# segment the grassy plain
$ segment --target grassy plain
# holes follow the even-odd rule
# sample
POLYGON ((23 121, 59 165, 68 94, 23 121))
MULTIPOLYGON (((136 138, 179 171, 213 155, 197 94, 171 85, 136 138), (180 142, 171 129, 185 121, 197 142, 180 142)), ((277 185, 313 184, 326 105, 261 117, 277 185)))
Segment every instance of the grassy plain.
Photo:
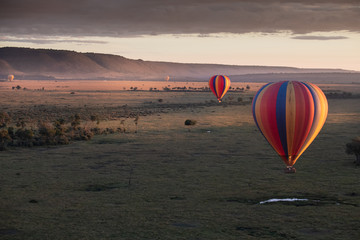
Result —
MULTIPOLYGON (((294 174, 283 174, 285 166, 256 128, 252 120, 250 99, 258 85, 251 85, 250 91, 244 93, 230 92, 227 97, 232 96, 235 103, 238 97, 243 97, 243 103, 230 104, 226 101, 220 104, 207 104, 215 97, 209 92, 154 92, 124 91, 118 88, 103 89, 99 83, 99 90, 89 89, 89 84, 61 88, 56 81, 54 89, 45 86, 45 91, 36 91, 29 86, 27 91, 11 90, 10 84, 0 86, 1 100, 1 111, 9 111, 13 116, 24 115, 29 121, 44 117, 51 119, 78 111, 85 116, 88 112, 106 115, 101 122, 102 127, 119 125, 122 118, 128 132, 96 136, 91 141, 83 141, 61 146, 22 148, 14 148, 0 153, 0 239, 359 239, 360 201, 360 168, 353 166, 353 156, 345 155, 345 144, 360 133, 360 108, 359 99, 329 99, 329 113, 327 121, 319 135, 295 165, 298 171, 294 174), (128 111, 143 112, 139 120, 137 134, 133 118, 125 118, 115 113, 123 109, 125 105, 129 106, 128 111), (258 204, 272 198, 305 198, 309 201, 258 204), (193 126, 184 126, 185 119, 197 120, 197 124, 193 126)), ((24 86, 30 82, 11 83, 24 86)), ((83 125, 94 124, 84 120, 83 125)))

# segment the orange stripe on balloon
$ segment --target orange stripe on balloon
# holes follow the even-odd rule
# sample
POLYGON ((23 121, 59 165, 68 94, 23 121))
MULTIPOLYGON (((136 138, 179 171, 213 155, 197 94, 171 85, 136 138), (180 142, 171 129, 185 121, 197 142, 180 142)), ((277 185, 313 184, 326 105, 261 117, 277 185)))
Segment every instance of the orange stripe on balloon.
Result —
POLYGON ((261 109, 260 107, 262 103, 262 99, 264 94, 271 85, 271 84, 267 86, 259 93, 259 94, 255 103, 255 111, 254 109, 256 119, 258 126, 259 129, 269 143, 271 144, 268 140, 264 132, 264 128, 262 120, 262 114, 261 109))

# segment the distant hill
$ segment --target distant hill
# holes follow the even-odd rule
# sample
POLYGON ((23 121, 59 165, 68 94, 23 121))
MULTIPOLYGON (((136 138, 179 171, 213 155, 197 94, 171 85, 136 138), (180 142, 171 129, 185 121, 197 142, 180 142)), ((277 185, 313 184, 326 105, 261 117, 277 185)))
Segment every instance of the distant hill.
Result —
POLYGON ((311 69, 287 67, 265 66, 241 66, 233 65, 178 63, 135 60, 116 55, 92 53, 81 53, 73 51, 5 47, 0 49, 0 78, 6 77, 10 74, 14 74, 16 79, 81 79, 136 80, 161 80, 169 76, 171 80, 180 81, 208 81, 209 77, 216 74, 225 74, 231 76, 232 81, 260 81, 263 79, 275 79, 282 78, 286 79, 308 77, 326 79, 326 76, 336 76, 334 82, 337 78, 340 82, 347 81, 359 80, 360 73, 341 69, 311 69))

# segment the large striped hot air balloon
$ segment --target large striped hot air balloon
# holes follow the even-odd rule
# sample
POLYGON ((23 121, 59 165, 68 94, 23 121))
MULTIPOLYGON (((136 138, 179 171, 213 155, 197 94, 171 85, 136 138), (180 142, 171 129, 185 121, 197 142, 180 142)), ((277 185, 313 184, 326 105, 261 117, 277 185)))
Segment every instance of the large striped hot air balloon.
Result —
POLYGON ((211 77, 209 81, 209 86, 211 90, 217 98, 220 103, 221 101, 221 100, 224 96, 228 90, 230 86, 230 80, 227 76, 223 75, 215 75, 211 77))
POLYGON ((289 171, 293 166, 300 156, 307 148, 319 133, 326 120, 328 109, 327 99, 321 89, 314 84, 294 81, 282 81, 284 82, 269 83, 262 87, 256 94, 253 100, 252 109, 254 120, 257 126, 263 135, 286 164, 289 171))

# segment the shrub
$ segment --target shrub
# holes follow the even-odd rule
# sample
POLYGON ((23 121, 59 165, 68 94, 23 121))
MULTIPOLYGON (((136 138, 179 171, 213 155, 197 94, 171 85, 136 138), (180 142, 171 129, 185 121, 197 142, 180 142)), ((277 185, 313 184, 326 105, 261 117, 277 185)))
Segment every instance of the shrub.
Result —
POLYGON ((34 136, 34 134, 32 130, 28 129, 18 129, 15 134, 18 139, 19 137, 19 139, 24 141, 29 140, 31 140, 34 136))
POLYGON ((14 127, 8 127, 8 129, 7 130, 10 137, 13 138, 15 137, 15 132, 14 127))
POLYGON ((168 87, 163 87, 163 91, 169 91, 172 90, 168 87))
POLYGON ((39 135, 38 137, 39 145, 44 145, 48 144, 51 145, 56 143, 55 139, 56 131, 50 123, 46 122, 39 122, 38 127, 38 131, 39 135))
POLYGON ((100 128, 96 127, 95 128, 91 128, 90 131, 95 135, 100 135, 102 133, 100 128))
POLYGON ((9 135, 7 130, 3 129, 1 129, 0 132, 0 141, 2 141, 6 139, 11 139, 9 135))
POLYGON ((98 115, 91 115, 90 118, 91 121, 94 122, 96 121, 96 124, 99 125, 100 124, 100 120, 98 115))
POLYGON ((194 125, 198 122, 197 121, 188 119, 186 120, 185 121, 185 125, 194 125))
POLYGON ((72 118, 71 125, 74 129, 80 125, 80 116, 79 114, 75 114, 72 118))
POLYGON ((352 142, 346 144, 346 153, 348 154, 355 155, 355 162, 353 162, 357 165, 360 165, 360 137, 359 137, 352 139, 352 142))
POLYGON ((117 128, 117 132, 124 133, 126 132, 125 123, 125 119, 121 119, 120 122, 120 126, 121 127, 117 128))
POLYGON ((10 121, 10 115, 9 117, 8 113, 4 112, 1 112, 0 115, 0 128, 3 128, 7 126, 7 125, 10 121))
POLYGON ((138 131, 138 128, 139 114, 137 114, 134 120, 134 121, 136 128, 135 133, 139 132, 138 131))

